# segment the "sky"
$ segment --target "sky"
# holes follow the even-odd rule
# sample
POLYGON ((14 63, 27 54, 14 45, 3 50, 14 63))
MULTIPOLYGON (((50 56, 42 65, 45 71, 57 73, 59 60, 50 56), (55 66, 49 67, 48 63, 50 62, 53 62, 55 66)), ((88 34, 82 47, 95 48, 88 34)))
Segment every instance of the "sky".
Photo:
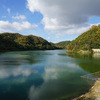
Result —
POLYGON ((72 40, 79 36, 82 33, 86 31, 93 25, 98 25, 100 22, 100 0, 0 0, 0 33, 7 32, 19 33, 25 35, 32 35, 39 36, 49 41, 50 42, 56 43, 61 41, 72 40))

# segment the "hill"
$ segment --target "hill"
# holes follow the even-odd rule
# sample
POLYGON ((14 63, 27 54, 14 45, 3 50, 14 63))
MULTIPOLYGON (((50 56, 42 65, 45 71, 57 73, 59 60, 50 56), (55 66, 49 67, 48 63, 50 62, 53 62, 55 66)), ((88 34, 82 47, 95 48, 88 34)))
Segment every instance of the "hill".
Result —
POLYGON ((47 49, 45 50, 50 49, 57 49, 57 47, 53 45, 46 40, 40 37, 35 36, 31 35, 25 36, 26 35, 22 35, 18 33, 4 33, 0 34, 0 51, 9 51, 24 50, 43 50, 47 49))
POLYGON ((63 42, 59 42, 55 44, 57 47, 64 49, 66 49, 66 46, 72 41, 61 41, 63 42))
POLYGON ((88 31, 83 33, 69 44, 67 47, 67 50, 90 50, 94 48, 96 49, 100 49, 100 25, 96 26, 95 25, 91 27, 88 31))

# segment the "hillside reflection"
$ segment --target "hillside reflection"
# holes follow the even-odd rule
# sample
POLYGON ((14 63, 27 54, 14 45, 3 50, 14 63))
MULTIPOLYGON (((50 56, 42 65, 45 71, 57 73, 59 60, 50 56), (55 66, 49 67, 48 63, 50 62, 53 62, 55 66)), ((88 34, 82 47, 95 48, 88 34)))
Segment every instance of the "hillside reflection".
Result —
POLYGON ((67 56, 74 58, 76 58, 81 61, 77 62, 78 65, 86 71, 90 73, 94 73, 95 72, 100 71, 100 55, 98 54, 92 54, 88 55, 73 53, 67 53, 67 56))
POLYGON ((29 52, 25 51, 27 52, 23 51, 19 51, 21 52, 16 52, 2 53, 0 55, 0 68, 9 67, 17 67, 23 65, 30 65, 34 64, 38 62, 41 62, 42 60, 40 57, 40 53, 35 52, 37 53, 32 53, 32 51, 29 52))

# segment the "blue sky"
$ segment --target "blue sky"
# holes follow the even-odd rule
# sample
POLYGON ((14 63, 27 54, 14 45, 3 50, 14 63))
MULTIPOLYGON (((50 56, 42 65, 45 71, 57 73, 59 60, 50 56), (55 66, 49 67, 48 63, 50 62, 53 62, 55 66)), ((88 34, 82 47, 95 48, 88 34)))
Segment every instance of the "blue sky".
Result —
POLYGON ((56 43, 57 42, 61 41, 72 40, 79 36, 81 33, 86 31, 94 24, 99 24, 100 22, 100 15, 99 11, 100 7, 100 1, 96 0, 95 1, 88 0, 88 2, 85 0, 81 3, 79 0, 75 0, 74 6, 73 4, 73 0, 56 0, 52 1, 48 0, 0 0, 0 33, 5 32, 17 32, 24 35, 30 35, 30 34, 42 37, 49 41, 56 43), (67 5, 68 3, 68 7, 67 5), (94 6, 94 10, 93 8, 94 6), (93 9, 93 13, 92 11, 93 9))

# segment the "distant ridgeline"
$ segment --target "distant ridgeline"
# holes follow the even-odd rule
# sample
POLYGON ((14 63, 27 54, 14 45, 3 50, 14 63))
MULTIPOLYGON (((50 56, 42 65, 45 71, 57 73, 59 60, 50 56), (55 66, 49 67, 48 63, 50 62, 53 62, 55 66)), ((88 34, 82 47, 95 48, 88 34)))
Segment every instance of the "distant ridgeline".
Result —
POLYGON ((18 33, 3 33, 1 34, 0 35, 0 51, 8 51, 12 50, 10 51, 23 50, 45 50, 49 49, 47 50, 52 49, 59 49, 52 43, 50 43, 44 39, 43 38, 31 35, 25 36, 26 35, 22 35, 18 33))
POLYGON ((80 50, 89 50, 96 49, 100 49, 100 25, 96 26, 95 25, 91 27, 88 31, 83 33, 69 44, 67 47, 67 50, 74 50, 72 51, 77 50, 75 51, 80 50))
POLYGON ((66 46, 72 41, 61 41, 63 42, 59 42, 55 44, 57 47, 64 49, 66 49, 66 46))

